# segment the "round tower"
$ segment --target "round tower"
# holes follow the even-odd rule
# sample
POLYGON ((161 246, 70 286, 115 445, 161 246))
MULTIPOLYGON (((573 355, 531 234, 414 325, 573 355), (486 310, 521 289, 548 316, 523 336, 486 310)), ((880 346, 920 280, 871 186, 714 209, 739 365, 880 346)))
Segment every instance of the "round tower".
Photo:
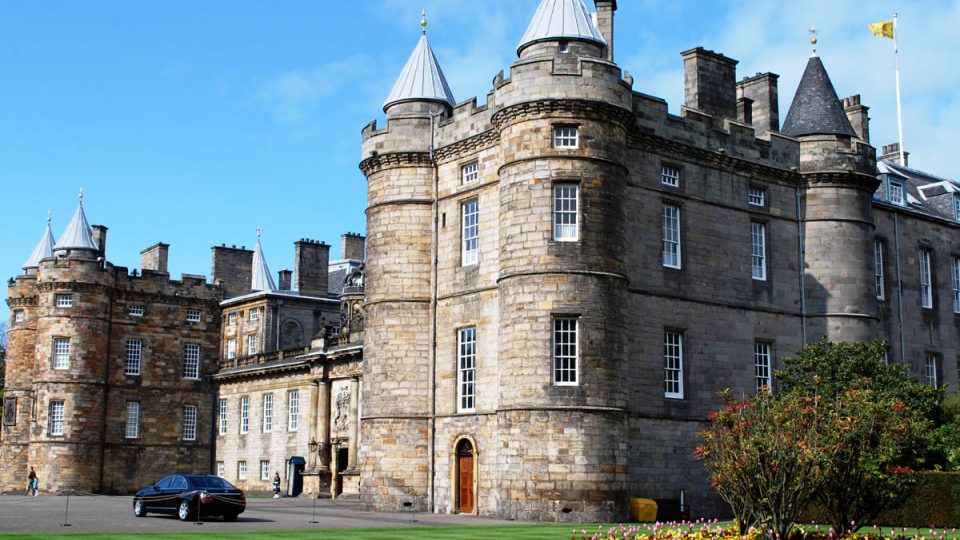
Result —
POLYGON ((30 438, 29 463, 36 468, 44 489, 51 491, 66 489, 94 492, 99 490, 102 458, 103 425, 106 403, 105 393, 109 350, 109 322, 112 299, 112 275, 101 268, 102 254, 86 219, 81 202, 72 220, 53 248, 53 257, 40 261, 36 276, 36 319, 34 367, 32 388, 35 401, 35 421, 30 438))
POLYGON ((364 130, 362 171, 368 179, 367 238, 367 264, 365 270, 366 320, 364 333, 363 414, 361 421, 360 499, 370 508, 396 509, 407 502, 419 510, 428 510, 429 490, 431 389, 431 360, 433 248, 436 170, 431 153, 433 126, 451 113, 454 99, 424 32, 384 105, 388 123, 382 131, 371 125, 364 130))
POLYGON ((875 149, 859 138, 849 121, 820 58, 814 53, 809 60, 782 129, 783 134, 797 138, 800 143, 800 171, 805 185, 802 207, 807 329, 810 341, 825 336, 832 341, 867 341, 877 338, 878 313, 873 258, 874 223, 871 200, 877 186, 875 149))
MULTIPOLYGON (((512 65, 510 79, 495 90, 498 109, 492 120, 499 134, 503 162, 499 170, 500 317, 498 430, 508 451, 499 456, 500 517, 547 520, 572 511, 582 520, 610 520, 623 505, 627 458, 625 448, 602 442, 625 440, 626 390, 621 383, 625 345, 624 309, 627 286, 625 264, 626 134, 633 121, 631 89, 607 55, 610 48, 581 0, 543 0, 518 48, 519 59, 512 65), (523 491, 508 487, 524 481, 523 491)), ((597 2, 611 9, 611 2, 597 2)))

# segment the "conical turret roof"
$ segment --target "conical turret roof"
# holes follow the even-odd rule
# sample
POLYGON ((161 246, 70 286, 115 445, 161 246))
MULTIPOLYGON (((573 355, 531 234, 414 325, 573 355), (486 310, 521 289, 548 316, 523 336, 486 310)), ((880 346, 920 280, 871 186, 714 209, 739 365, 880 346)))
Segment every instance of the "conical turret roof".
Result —
POLYGON ((264 257, 260 241, 260 233, 258 229, 258 237, 253 256, 252 264, 251 287, 251 291, 256 291, 271 292, 276 290, 276 286, 264 257))
POLYGON ((88 222, 84 212, 81 194, 81 200, 73 217, 65 230, 61 235, 54 246, 54 250, 78 249, 99 250, 93 237, 93 232, 88 222))
POLYGON ((843 135, 853 137, 858 137, 848 120, 841 103, 819 56, 815 54, 809 59, 781 131, 785 135, 793 137, 808 135, 843 135))
POLYGON ((386 101, 384 105, 384 109, 396 103, 407 101, 436 101, 446 103, 452 106, 456 103, 443 73, 424 32, 407 62, 386 101))
POLYGON ((563 38, 568 39, 590 41, 606 46, 606 41, 595 24, 590 13, 582 0, 542 0, 540 5, 518 46, 518 55, 522 49, 531 44, 539 41, 563 38))
POLYGON ((50 219, 48 216, 47 225, 38 244, 29 257, 24 263, 22 269, 37 268, 41 260, 53 257, 53 247, 55 242, 52 233, 50 223, 50 219))

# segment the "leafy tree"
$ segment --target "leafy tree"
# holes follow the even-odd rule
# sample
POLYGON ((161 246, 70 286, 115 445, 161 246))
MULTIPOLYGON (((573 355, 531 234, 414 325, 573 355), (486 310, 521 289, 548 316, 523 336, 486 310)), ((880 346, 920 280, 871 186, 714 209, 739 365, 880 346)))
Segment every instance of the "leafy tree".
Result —
POLYGON ((792 394, 777 396, 764 392, 738 403, 731 401, 728 392, 723 396, 727 407, 710 415, 711 428, 701 433, 702 443, 695 456, 704 461, 713 486, 734 511, 742 535, 753 525, 770 531, 782 538, 786 538, 803 511, 818 491, 829 473, 836 449, 834 430, 837 423, 834 410, 820 398, 792 394))
POLYGON ((871 521, 884 510, 901 504, 910 494, 915 477, 907 473, 923 466, 927 457, 932 429, 941 414, 942 391, 919 383, 909 376, 904 366, 883 364, 884 343, 830 343, 824 339, 802 348, 796 357, 785 359, 785 369, 776 373, 784 393, 817 398, 834 403, 837 415, 835 455, 830 474, 824 478, 816 497, 835 529, 842 535, 871 521))

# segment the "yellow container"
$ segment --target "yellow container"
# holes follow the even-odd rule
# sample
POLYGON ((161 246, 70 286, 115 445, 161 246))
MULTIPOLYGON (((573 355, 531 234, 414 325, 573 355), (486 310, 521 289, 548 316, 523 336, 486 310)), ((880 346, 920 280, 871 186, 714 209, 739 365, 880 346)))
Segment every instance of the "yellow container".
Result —
POLYGON ((637 498, 630 498, 630 520, 634 522, 656 522, 658 508, 657 504, 653 499, 637 498))

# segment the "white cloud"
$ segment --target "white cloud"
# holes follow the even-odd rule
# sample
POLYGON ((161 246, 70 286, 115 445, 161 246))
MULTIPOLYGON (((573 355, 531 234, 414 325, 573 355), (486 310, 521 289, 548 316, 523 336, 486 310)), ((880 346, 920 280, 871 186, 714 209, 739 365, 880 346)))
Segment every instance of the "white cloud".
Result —
POLYGON ((345 91, 357 98, 357 93, 363 94, 367 87, 365 82, 373 76, 372 61, 366 56, 354 56, 346 59, 331 62, 315 67, 299 69, 282 73, 262 85, 258 94, 258 100, 268 107, 276 120, 285 124, 298 125, 317 118, 316 109, 323 104, 326 98, 345 91))

